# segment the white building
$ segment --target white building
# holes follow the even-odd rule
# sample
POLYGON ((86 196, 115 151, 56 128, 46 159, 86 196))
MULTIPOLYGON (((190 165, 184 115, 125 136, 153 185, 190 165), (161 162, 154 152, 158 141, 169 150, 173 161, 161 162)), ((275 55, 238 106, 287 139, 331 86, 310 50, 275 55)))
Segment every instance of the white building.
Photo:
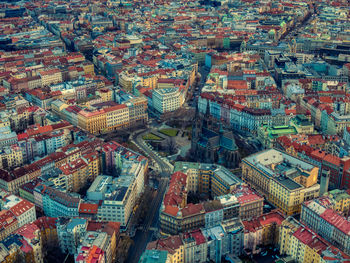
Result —
POLYGON ((224 217, 223 206, 220 202, 219 200, 211 200, 213 201, 208 201, 203 203, 203 204, 205 211, 205 227, 208 228, 213 227, 218 225, 223 221, 224 217))
POLYGON ((163 89, 155 89, 152 94, 153 106, 155 110, 161 113, 170 112, 174 111, 181 107, 182 103, 181 94, 181 92, 179 88, 165 88, 163 89))
POLYGON ((87 192, 88 199, 96 201, 99 200, 104 200, 99 208, 97 216, 99 220, 103 220, 116 222, 120 222, 123 228, 127 225, 137 200, 143 192, 144 188, 145 167, 143 163, 139 162, 125 161, 123 164, 121 174, 118 178, 112 180, 112 177, 108 176, 98 176, 87 192))
POLYGON ((208 255, 207 246, 207 241, 201 230, 194 230, 196 231, 189 232, 182 235, 182 239, 184 247, 184 262, 187 263, 198 263, 207 262, 207 253, 208 255))
POLYGON ((18 221, 18 227, 20 227, 24 225, 32 222, 36 220, 36 216, 35 205, 32 203, 17 196, 11 194, 7 196, 1 200, 1 210, 8 210, 12 211, 18 221))

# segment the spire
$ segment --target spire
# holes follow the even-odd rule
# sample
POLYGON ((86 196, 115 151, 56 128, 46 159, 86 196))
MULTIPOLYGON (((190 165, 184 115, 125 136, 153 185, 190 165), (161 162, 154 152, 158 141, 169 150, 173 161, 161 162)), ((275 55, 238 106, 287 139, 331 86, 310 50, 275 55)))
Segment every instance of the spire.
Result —
POLYGON ((210 116, 210 110, 209 101, 207 101, 207 104, 206 111, 203 118, 204 125, 202 125, 206 128, 208 128, 209 124, 210 116))
POLYGON ((210 105, 209 101, 207 101, 206 112, 205 113, 205 117, 210 117, 210 105))
POLYGON ((199 116, 198 99, 195 105, 195 119, 196 121, 199 116))
POLYGON ((221 119, 220 124, 220 126, 219 133, 222 134, 224 133, 223 122, 222 124, 223 120, 224 119, 221 119))

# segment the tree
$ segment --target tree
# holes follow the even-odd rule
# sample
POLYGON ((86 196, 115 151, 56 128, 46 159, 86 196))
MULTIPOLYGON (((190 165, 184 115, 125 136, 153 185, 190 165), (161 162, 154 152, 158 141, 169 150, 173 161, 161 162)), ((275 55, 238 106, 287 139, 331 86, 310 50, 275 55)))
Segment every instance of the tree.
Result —
POLYGON ((167 139, 166 142, 166 148, 169 154, 171 155, 176 153, 176 143, 174 137, 171 137, 167 139))

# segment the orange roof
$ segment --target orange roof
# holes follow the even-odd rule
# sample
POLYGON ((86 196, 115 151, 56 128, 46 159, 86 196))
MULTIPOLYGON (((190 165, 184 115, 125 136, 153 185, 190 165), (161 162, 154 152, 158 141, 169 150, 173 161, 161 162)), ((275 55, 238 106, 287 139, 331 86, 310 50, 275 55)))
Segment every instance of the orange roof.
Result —
POLYGON ((228 88, 231 89, 248 89, 247 81, 243 80, 228 80, 228 88))
POLYGON ((166 205, 164 211, 164 213, 174 216, 176 216, 179 210, 179 208, 175 206, 166 205))
POLYGON ((90 214, 97 214, 98 208, 98 204, 82 203, 81 202, 79 209, 79 213, 90 214))

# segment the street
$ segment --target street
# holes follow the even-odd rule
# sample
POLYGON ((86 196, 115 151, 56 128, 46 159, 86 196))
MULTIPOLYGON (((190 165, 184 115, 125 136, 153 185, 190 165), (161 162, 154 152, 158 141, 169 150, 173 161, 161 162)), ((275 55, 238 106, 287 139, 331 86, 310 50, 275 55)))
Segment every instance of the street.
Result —
POLYGON ((131 135, 132 142, 136 144, 145 154, 145 156, 152 160, 158 164, 160 169, 159 184, 157 194, 152 198, 151 202, 151 206, 149 210, 141 227, 137 230, 135 235, 133 239, 134 243, 130 248, 128 253, 127 262, 133 263, 137 263, 141 255, 145 249, 147 245, 147 243, 151 241, 154 234, 158 235, 158 225, 159 211, 163 198, 165 192, 169 181, 169 178, 173 168, 165 161, 153 152, 144 142, 142 138, 143 134, 147 133, 149 130, 143 130, 131 135))
POLYGON ((166 162, 147 146, 142 138, 143 135, 149 132, 148 130, 143 130, 132 134, 131 137, 131 141, 137 146, 144 152, 146 157, 153 160, 153 161, 159 165, 161 172, 161 176, 169 176, 169 174, 173 172, 172 171, 173 167, 166 162))
POLYGON ((159 210, 163 197, 165 191, 168 183, 169 179, 168 177, 163 177, 160 181, 160 183, 157 194, 152 200, 151 203, 152 204, 146 216, 145 220, 142 225, 141 229, 138 229, 133 239, 134 243, 130 248, 128 253, 128 257, 126 262, 134 263, 138 262, 141 255, 145 249, 147 245, 147 243, 151 241, 154 234, 158 233, 157 224, 158 226, 159 210))

